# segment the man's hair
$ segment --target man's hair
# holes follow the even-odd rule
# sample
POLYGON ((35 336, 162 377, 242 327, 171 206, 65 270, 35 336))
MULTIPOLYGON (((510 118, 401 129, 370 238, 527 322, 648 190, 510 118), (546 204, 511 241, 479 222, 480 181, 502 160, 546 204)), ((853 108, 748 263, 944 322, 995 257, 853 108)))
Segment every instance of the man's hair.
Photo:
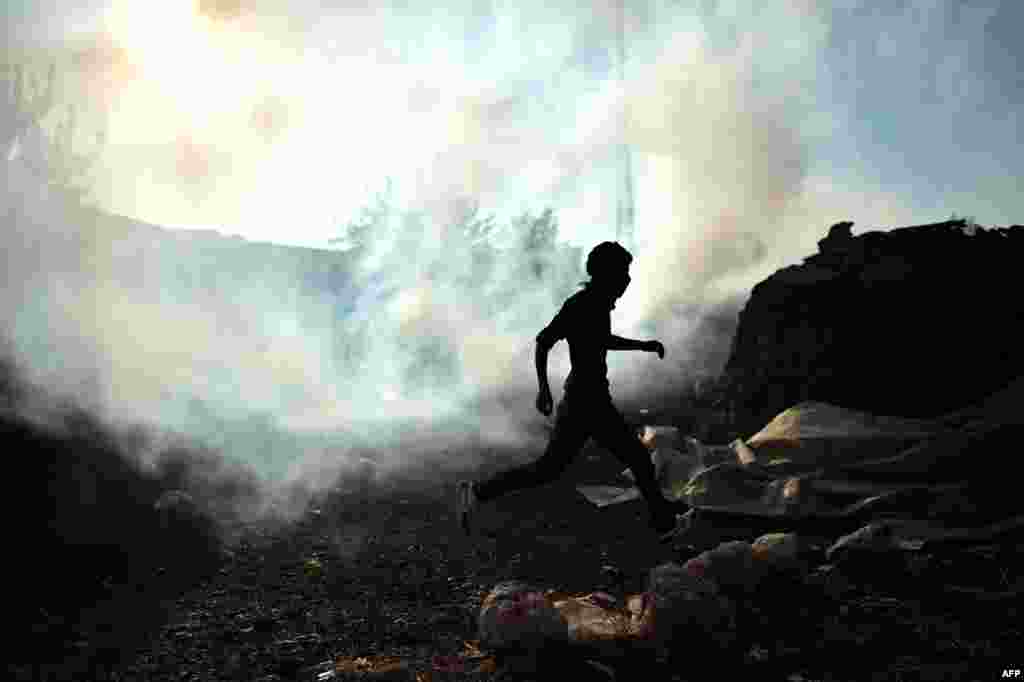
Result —
POLYGON ((587 257, 586 266, 587 274, 592 278, 600 278, 609 273, 614 273, 629 267, 634 257, 622 246, 617 242, 606 241, 599 244, 592 249, 587 257))

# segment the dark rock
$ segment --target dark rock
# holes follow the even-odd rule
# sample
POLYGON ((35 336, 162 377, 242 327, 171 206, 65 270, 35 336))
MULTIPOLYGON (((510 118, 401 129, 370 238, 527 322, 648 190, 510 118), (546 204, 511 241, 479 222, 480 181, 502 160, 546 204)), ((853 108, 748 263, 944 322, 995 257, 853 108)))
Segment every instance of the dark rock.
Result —
POLYGON ((850 222, 837 223, 819 243, 819 252, 798 265, 784 268, 755 286, 741 313, 723 379, 727 405, 734 411, 735 429, 749 436, 775 414, 803 400, 816 400, 879 414, 933 418, 981 400, 1024 373, 1024 359, 1016 350, 1024 328, 1024 298, 1013 295, 1015 275, 1024 246, 1024 226, 988 229, 968 226, 963 220, 852 235, 850 222))
POLYGON ((153 508, 157 513, 160 526, 163 531, 167 531, 178 525, 194 525, 201 516, 201 512, 192 496, 184 490, 175 489, 163 492, 154 503, 153 508))

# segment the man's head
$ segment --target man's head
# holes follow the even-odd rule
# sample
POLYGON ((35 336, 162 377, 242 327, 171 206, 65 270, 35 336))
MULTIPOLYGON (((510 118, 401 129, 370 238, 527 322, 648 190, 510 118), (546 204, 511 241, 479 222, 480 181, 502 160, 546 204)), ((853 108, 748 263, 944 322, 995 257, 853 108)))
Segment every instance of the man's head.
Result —
POLYGON ((629 266, 633 259, 629 251, 616 242, 605 241, 594 247, 588 255, 586 263, 586 269, 591 278, 590 285, 607 293, 613 298, 618 298, 624 293, 631 279, 629 275, 629 266))

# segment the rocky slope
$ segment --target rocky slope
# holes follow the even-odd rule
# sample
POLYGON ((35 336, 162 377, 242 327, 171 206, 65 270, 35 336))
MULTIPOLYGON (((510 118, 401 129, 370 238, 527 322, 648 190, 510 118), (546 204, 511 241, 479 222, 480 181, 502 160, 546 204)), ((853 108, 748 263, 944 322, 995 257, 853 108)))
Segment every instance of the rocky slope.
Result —
POLYGON ((998 390, 1024 371, 1024 358, 1017 352, 1024 327, 1024 300, 1015 293, 1020 256, 1024 251, 1024 226, 986 229, 955 221, 853 235, 851 222, 834 224, 816 253, 799 264, 782 269, 755 286, 740 316, 725 374, 726 399, 740 431, 748 435, 776 413, 802 400, 818 400, 881 414, 924 417, 938 415, 972 403, 998 390))

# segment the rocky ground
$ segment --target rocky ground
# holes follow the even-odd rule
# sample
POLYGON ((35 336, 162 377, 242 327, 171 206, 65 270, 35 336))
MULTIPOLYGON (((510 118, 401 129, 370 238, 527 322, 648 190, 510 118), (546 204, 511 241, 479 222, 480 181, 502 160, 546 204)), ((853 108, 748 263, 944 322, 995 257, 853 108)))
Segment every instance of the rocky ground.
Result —
MULTIPOLYGON (((453 520, 450 476, 427 470, 365 489, 339 489, 313 504, 298 523, 243 527, 223 552, 203 553, 187 542, 149 562, 133 557, 132 547, 122 547, 123 563, 80 565, 115 567, 84 592, 89 598, 43 599, 21 617, 24 637, 12 648, 9 680, 268 680, 387 679, 418 680, 565 679, 564 670, 548 660, 538 673, 511 675, 496 660, 475 649, 476 618, 483 597, 496 582, 517 577, 547 588, 584 593, 600 588, 640 592, 651 567, 692 557, 701 547, 660 545, 644 525, 643 503, 630 503, 597 510, 572 489, 577 483, 607 481, 619 466, 585 450, 562 483, 498 501, 482 512, 475 537, 463 537, 453 520), (606 565, 619 568, 625 584, 609 586, 606 565)), ((575 670, 578 679, 721 679, 739 675, 784 680, 980 680, 1000 678, 1004 670, 1022 668, 1020 600, 1002 594, 1016 585, 1024 557, 1016 541, 928 554, 878 556, 840 566, 814 566, 808 575, 764 586, 743 602, 737 644, 714 651, 699 637, 673 661, 629 658, 575 670)), ((52 585, 77 574, 76 554, 68 550, 61 565, 43 567, 52 585)), ((492 453, 493 468, 530 456, 524 453, 492 453)))

